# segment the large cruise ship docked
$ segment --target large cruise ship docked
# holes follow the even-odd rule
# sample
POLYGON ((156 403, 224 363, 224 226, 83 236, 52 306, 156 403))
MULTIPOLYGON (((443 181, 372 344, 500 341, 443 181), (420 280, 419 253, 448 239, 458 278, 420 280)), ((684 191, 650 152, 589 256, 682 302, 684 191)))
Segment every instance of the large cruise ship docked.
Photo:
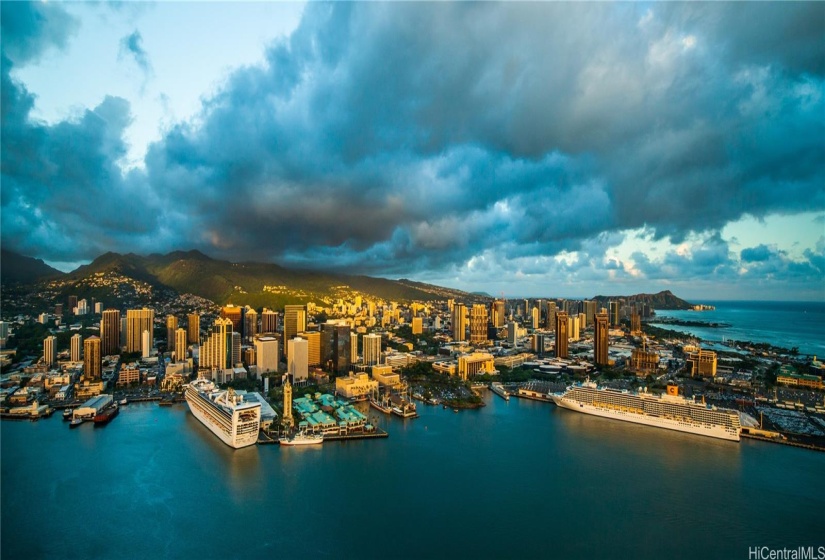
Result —
POLYGON ((261 406, 259 402, 244 402, 243 397, 235 393, 233 389, 223 390, 218 390, 212 382, 205 379, 200 378, 188 384, 185 393, 185 398, 192 414, 226 444, 236 449, 248 446, 256 443, 260 426, 261 406))
POLYGON ((740 441, 741 426, 738 413, 732 410, 722 409, 696 402, 679 395, 676 385, 669 385, 667 393, 660 396, 599 387, 593 381, 569 386, 565 392, 552 395, 552 399, 558 406, 582 413, 678 431, 734 441, 740 441))

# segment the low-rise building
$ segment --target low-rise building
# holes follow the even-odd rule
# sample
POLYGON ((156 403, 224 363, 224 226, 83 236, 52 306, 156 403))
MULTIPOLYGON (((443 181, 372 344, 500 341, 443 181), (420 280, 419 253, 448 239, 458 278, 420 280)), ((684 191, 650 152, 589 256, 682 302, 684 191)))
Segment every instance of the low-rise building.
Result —
POLYGON ((498 373, 495 367, 495 362, 492 354, 477 352, 459 356, 457 366, 457 374, 462 380, 466 380, 477 375, 488 374, 493 375, 498 373))
POLYGON ((371 369, 372 378, 382 387, 394 387, 401 384, 400 373, 393 373, 393 368, 389 365, 374 365, 371 369))
POLYGON ((349 376, 336 378, 336 392, 340 395, 350 398, 355 398, 374 393, 378 390, 378 382, 370 378, 369 374, 363 373, 354 373, 350 372, 349 376))

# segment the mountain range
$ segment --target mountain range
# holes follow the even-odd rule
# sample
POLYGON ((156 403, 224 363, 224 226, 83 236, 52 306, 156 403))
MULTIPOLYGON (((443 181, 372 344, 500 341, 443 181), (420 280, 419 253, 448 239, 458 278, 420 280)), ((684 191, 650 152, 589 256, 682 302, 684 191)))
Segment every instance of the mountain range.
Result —
MULTIPOLYGON (((364 276, 286 268, 275 264, 250 262, 235 263, 214 259, 196 250, 146 255, 107 253, 69 273, 64 273, 39 260, 3 249, 0 264, 0 280, 3 286, 35 284, 44 281, 59 280, 68 292, 76 285, 82 298, 82 288, 94 276, 111 275, 146 284, 155 288, 171 289, 178 293, 190 293, 220 304, 232 302, 260 307, 266 305, 278 307, 290 301, 309 301, 332 297, 347 297, 348 293, 355 292, 387 300, 408 301, 430 301, 452 299, 473 302, 485 302, 493 299, 488 294, 467 292, 404 279, 394 280, 364 276)), ((600 307, 607 307, 608 301, 645 302, 655 309, 689 309, 692 305, 666 290, 655 294, 641 294, 625 296, 594 296, 600 307)))
POLYGON ((3 285, 16 284, 31 284, 41 281, 59 280, 66 284, 81 283, 95 276, 110 274, 144 283, 156 288, 168 288, 180 293, 190 293, 218 303, 239 302, 258 306, 282 304, 282 300, 291 298, 309 300, 343 295, 353 291, 387 300, 406 300, 431 301, 452 298, 466 300, 483 300, 484 298, 461 291, 404 279, 394 280, 364 276, 285 268, 276 264, 249 262, 235 263, 214 259, 198 251, 178 251, 165 254, 136 255, 109 252, 69 273, 63 273, 37 260, 4 249, 0 274, 3 285))

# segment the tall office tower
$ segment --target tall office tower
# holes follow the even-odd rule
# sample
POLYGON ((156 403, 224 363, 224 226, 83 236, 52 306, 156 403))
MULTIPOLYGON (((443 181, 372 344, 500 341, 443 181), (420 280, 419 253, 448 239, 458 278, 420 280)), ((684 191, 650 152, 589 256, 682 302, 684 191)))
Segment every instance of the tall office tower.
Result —
POLYGON ((607 310, 603 308, 595 316, 594 352, 594 360, 597 365, 608 365, 608 340, 609 320, 607 310))
POLYGON ((486 306, 482 304, 474 304, 470 311, 470 342, 474 344, 484 343, 487 339, 487 331, 488 315, 486 306))
MULTIPOLYGON (((305 305, 285 305, 283 328, 284 340, 292 340, 298 333, 306 331, 306 319, 307 313, 305 305)), ((287 356, 289 352, 289 345, 287 345, 287 356)))
POLYGON ((504 326, 505 320, 505 302, 502 300, 495 300, 491 305, 491 311, 492 323, 495 327, 499 328, 504 326))
POLYGON ((4 321, 0 321, 0 348, 5 348, 6 342, 9 335, 9 324, 4 321))
POLYGON ((555 345, 556 358, 568 358, 568 337, 569 317, 567 313, 563 311, 556 312, 555 345))
POLYGON ((547 304, 545 326, 548 330, 555 330, 556 322, 556 315, 558 310, 555 302, 550 301, 547 304))
POLYGON ((381 364, 381 336, 373 333, 365 335, 362 339, 363 341, 363 363, 368 366, 381 364))
POLYGON ((187 314, 187 344, 198 344, 200 340, 200 315, 196 313, 187 314))
POLYGON ((278 331, 278 313, 267 308, 264 308, 261 315, 261 326, 260 333, 274 333, 278 331))
POLYGON ((311 331, 309 332, 300 332, 295 336, 301 338, 307 341, 307 353, 308 365, 313 366, 321 365, 322 360, 321 345, 321 333, 317 331, 311 331))
POLYGON ((206 338, 199 351, 199 367, 224 369, 232 367, 232 320, 219 318, 214 322, 208 337, 206 338))
POLYGON ((96 336, 91 336, 86 338, 83 345, 84 349, 84 379, 99 381, 102 376, 101 339, 96 336))
POLYGON ((74 362, 78 362, 81 360, 82 338, 80 334, 76 334, 71 337, 70 342, 70 360, 74 362))
POLYGON ((244 336, 247 341, 252 341, 258 333, 258 313, 252 308, 247 305, 245 313, 244 326, 244 336))
MULTIPOLYGON (((413 317, 411 326, 412 334, 422 334, 423 330, 423 321, 421 317, 413 317)), ((485 310, 485 316, 486 314, 486 308, 485 310)))
POLYGON ((232 321, 233 332, 239 332, 243 337, 243 330, 244 326, 243 321, 243 308, 232 305, 222 307, 220 314, 220 318, 229 319, 232 321))
POLYGON ((358 334, 354 332, 350 332, 350 350, 351 362, 354 363, 358 362, 359 358, 358 349, 358 334))
POLYGON ((96 315, 99 314, 101 314, 102 310, 102 302, 97 302, 94 304, 94 308, 93 310, 96 315))
POLYGON ((609 301, 609 312, 610 326, 615 327, 619 326, 619 302, 609 301))
POLYGON ((634 307, 631 312, 631 335, 635 336, 641 333, 641 323, 639 314, 634 307))
POLYGON ((63 304, 59 304, 61 303, 55 305, 55 315, 58 317, 62 317, 63 311, 63 304))
POLYGON ((517 324, 512 321, 507 323, 507 341, 511 344, 515 346, 517 344, 518 330, 517 324))
POLYGON ((181 362, 187 359, 188 344, 187 341, 188 339, 187 330, 182 328, 177 328, 174 335, 175 340, 174 353, 176 362, 181 362))
POLYGON ((535 333, 532 339, 533 345, 532 349, 539 357, 543 357, 544 351, 545 339, 545 335, 541 333, 535 333))
POLYGON ((532 327, 534 330, 539 328, 539 324, 540 314, 539 308, 535 307, 533 307, 531 312, 532 320, 532 327))
POLYGON ((583 311, 586 316, 586 321, 588 325, 595 324, 595 316, 597 312, 597 302, 595 301, 588 300, 583 302, 583 311))
POLYGON ((522 318, 526 318, 530 316, 530 312, 529 299, 524 299, 523 302, 523 313, 522 318))
POLYGON ((57 340, 55 336, 49 336, 44 339, 43 345, 44 361, 46 366, 50 367, 56 363, 56 348, 57 340))
POLYGON ((350 326, 345 325, 339 325, 323 324, 321 327, 321 361, 324 366, 331 366, 331 370, 339 374, 348 372, 352 363, 351 344, 350 338, 351 334, 350 326))
POLYGON ((126 346, 128 326, 128 322, 126 317, 121 316, 120 323, 120 339, 119 348, 121 349, 126 346))
POLYGON ((308 379, 308 344, 306 340, 297 337, 292 339, 288 340, 287 363, 287 371, 296 383, 303 382, 308 379))
POLYGON ((288 377, 283 387, 284 398, 283 407, 283 415, 282 424, 288 428, 292 428, 293 424, 292 407, 292 387, 288 377))
POLYGON ((78 305, 78 296, 74 295, 70 295, 68 298, 68 313, 70 314, 74 314, 75 310, 78 305))
POLYGON ((448 311, 452 313, 455 302, 454 299, 448 299, 447 302, 448 311))
POLYGON ((376 308, 376 304, 372 301, 368 301, 367 305, 368 311, 368 316, 372 318, 375 314, 376 308))
POLYGON ((88 301, 84 298, 84 299, 79 300, 77 306, 77 315, 86 315, 90 312, 89 311, 88 301))
POLYGON ((242 353, 241 348, 242 338, 240 333, 232 331, 231 336, 231 350, 230 363, 229 367, 235 367, 237 364, 242 362, 242 353))
POLYGON ((153 347, 151 334, 146 330, 144 330, 141 337, 141 354, 142 358, 146 358, 150 357, 151 351, 152 345, 153 347))
POLYGON ((569 316, 568 323, 569 323, 568 330, 568 336, 570 340, 574 341, 578 341, 580 337, 581 314, 573 316, 569 316))
POLYGON ((466 340, 466 330, 467 326, 466 311, 466 306, 462 303, 454 303, 452 313, 452 334, 453 340, 457 342, 466 340))
POLYGON ((279 368, 278 341, 275 337, 262 336, 255 339, 254 344, 256 352, 256 361, 257 369, 259 374, 277 372, 279 368))
POLYGON ((178 327, 178 322, 177 317, 169 314, 166 318, 167 344, 167 351, 171 352, 175 350, 175 346, 176 342, 175 333, 178 327))
POLYGON ((151 338, 152 338, 154 321, 154 310, 146 308, 136 310, 127 310, 126 316, 127 324, 127 339, 126 344, 127 348, 127 352, 142 352, 142 336, 144 332, 149 332, 150 340, 150 346, 152 345, 151 338))

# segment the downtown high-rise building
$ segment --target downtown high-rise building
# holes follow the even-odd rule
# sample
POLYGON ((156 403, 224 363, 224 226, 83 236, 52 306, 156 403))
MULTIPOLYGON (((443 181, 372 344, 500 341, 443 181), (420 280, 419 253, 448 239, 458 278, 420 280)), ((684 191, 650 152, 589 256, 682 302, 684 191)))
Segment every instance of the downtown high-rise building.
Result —
POLYGON ((102 355, 112 355, 120 353, 121 345, 121 314, 119 310, 115 309, 107 309, 102 312, 100 332, 102 355))
POLYGON ((296 383, 304 383, 308 378, 308 344, 306 340, 298 337, 288 340, 287 361, 287 372, 296 383))
POLYGON ((491 305, 491 318, 493 326, 497 328, 503 327, 505 323, 505 302, 502 300, 495 300, 491 305))
POLYGON ((96 336, 90 336, 84 340, 84 355, 83 359, 84 367, 84 379, 98 381, 102 379, 101 339, 96 336))
POLYGON ((466 306, 462 303, 457 302, 453 304, 452 317, 452 337, 455 342, 466 341, 467 315, 466 306))
POLYGON ((619 302, 615 301, 610 301, 608 305, 609 307, 609 314, 610 326, 614 327, 618 327, 620 324, 620 318, 619 313, 620 307, 619 302))
POLYGON ((187 360, 188 346, 188 334, 186 329, 180 328, 176 328, 174 335, 175 344, 174 347, 175 362, 179 362, 187 360))
POLYGON ((321 365, 322 358, 321 351, 321 333, 317 331, 312 331, 308 332, 301 332, 295 335, 307 341, 307 357, 309 366, 316 366, 321 365))
POLYGON ((168 315, 166 318, 167 347, 167 351, 171 352, 175 350, 175 346, 176 342, 175 332, 178 327, 178 320, 176 316, 172 315, 168 315))
POLYGON ((207 338, 203 342, 199 351, 199 367, 207 369, 211 368, 224 369, 232 367, 232 321, 228 319, 219 318, 215 320, 207 338))
POLYGON ((196 313, 187 314, 187 340, 188 344, 198 344, 200 341, 200 315, 196 313))
POLYGON ((548 301, 546 306, 545 329, 554 331, 556 326, 556 315, 558 310, 556 302, 552 301, 548 301))
POLYGON ((278 341, 275 337, 261 336, 255 339, 254 343, 256 354, 256 360, 257 370, 259 374, 277 372, 279 368, 279 356, 278 341))
MULTIPOLYGON (((294 339, 297 334, 306 330, 307 313, 306 306, 302 305, 286 305, 284 313, 283 331, 284 339, 288 341, 294 339)), ((289 345, 287 345, 287 356, 289 352, 289 345)))
POLYGON ((563 311, 558 311, 556 315, 555 342, 555 353, 557 358, 568 358, 568 340, 569 318, 567 313, 563 311))
POLYGON ((56 363, 56 350, 57 340, 55 336, 49 336, 44 339, 43 346, 44 361, 46 366, 50 368, 56 363))
POLYGON ((488 333, 487 329, 488 323, 488 318, 487 307, 482 304, 474 304, 470 311, 470 342, 473 344, 478 344, 486 342, 488 333))
POLYGON ((70 342, 70 361, 77 362, 81 361, 83 341, 82 343, 82 337, 80 334, 76 334, 71 337, 70 342))
POLYGON ((154 320, 154 310, 146 308, 141 309, 133 309, 127 310, 126 317, 127 324, 126 347, 126 352, 143 352, 143 333, 148 331, 150 339, 149 346, 152 347, 152 340, 154 320))
POLYGON ((258 315, 254 308, 247 306, 246 308, 244 320, 244 336, 247 341, 252 341, 258 333, 258 315))
POLYGON ((377 334, 371 333, 362 337, 363 344, 363 348, 362 352, 363 356, 363 364, 368 366, 381 364, 381 336, 377 334))
POLYGON ((609 320, 607 310, 603 308, 595 316, 594 351, 594 362, 598 365, 608 365, 608 350, 609 320))
POLYGON ((351 328, 347 325, 322 324, 321 327, 321 357, 322 365, 332 371, 339 374, 348 372, 352 364, 351 343, 350 339, 351 335, 351 328))
POLYGON ((232 331, 239 333, 243 336, 244 320, 244 308, 232 305, 221 307, 220 316, 222 318, 232 320, 232 331))
POLYGON ((278 313, 270 309, 264 308, 261 314, 261 326, 260 331, 262 334, 271 333, 276 333, 278 330, 278 313))

